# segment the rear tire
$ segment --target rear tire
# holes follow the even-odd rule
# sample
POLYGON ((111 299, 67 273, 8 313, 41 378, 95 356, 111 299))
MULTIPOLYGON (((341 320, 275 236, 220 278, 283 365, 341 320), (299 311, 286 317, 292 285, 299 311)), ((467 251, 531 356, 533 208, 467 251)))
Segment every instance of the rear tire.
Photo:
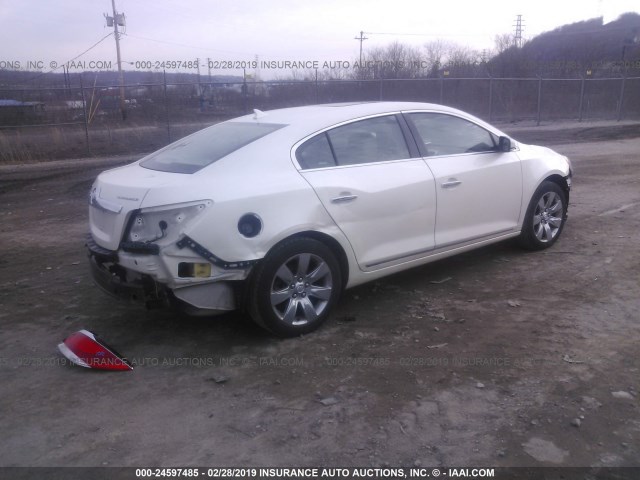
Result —
POLYGON ((316 329, 325 321, 340 295, 342 286, 340 267, 335 256, 329 247, 317 240, 305 237, 296 237, 284 241, 273 249, 262 262, 256 266, 250 281, 247 309, 254 322, 278 336, 293 337, 308 333, 316 329))
POLYGON ((567 206, 566 194, 558 184, 550 181, 545 181, 538 188, 532 197, 527 210, 519 240, 520 245, 524 248, 531 250, 540 250, 551 247, 559 238, 564 226, 567 216, 567 206))

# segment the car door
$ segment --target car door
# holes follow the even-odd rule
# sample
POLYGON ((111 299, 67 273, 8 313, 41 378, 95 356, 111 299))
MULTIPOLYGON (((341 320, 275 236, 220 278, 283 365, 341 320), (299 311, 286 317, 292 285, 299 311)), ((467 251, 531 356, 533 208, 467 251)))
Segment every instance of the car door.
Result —
POLYGON ((318 134, 299 145, 294 153, 302 175, 313 188, 323 205, 350 242, 361 270, 370 270, 397 263, 422 255, 434 248, 435 202, 435 187, 433 175, 415 148, 410 149, 406 139, 411 137, 401 116, 382 115, 341 125, 318 134))
POLYGON ((418 137, 425 161, 435 177, 437 202, 435 241, 436 249, 499 235, 513 231, 517 228, 522 203, 522 176, 520 160, 514 151, 499 152, 499 140, 497 136, 474 122, 454 115, 430 112, 415 112, 406 115, 418 137))

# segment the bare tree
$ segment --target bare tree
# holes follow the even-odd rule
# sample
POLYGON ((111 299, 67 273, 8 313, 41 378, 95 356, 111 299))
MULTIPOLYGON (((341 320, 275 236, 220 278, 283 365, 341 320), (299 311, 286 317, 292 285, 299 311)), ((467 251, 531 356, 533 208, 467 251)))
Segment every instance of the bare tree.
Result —
POLYGON ((480 53, 466 46, 457 45, 453 44, 449 49, 446 65, 451 74, 458 76, 474 76, 480 63, 480 53))
POLYGON ((512 48, 517 48, 516 40, 514 35, 509 33, 501 34, 495 36, 494 41, 496 52, 498 55, 512 48))
POLYGON ((318 79, 323 81, 328 80, 344 80, 352 78, 353 72, 351 68, 341 63, 339 66, 336 66, 329 69, 325 68, 318 72, 318 79))
POLYGON ((414 47, 406 45, 396 41, 384 47, 377 47, 369 49, 364 55, 362 65, 355 69, 354 74, 355 78, 360 79, 376 79, 381 78, 385 79, 416 78, 422 75, 420 50, 414 47))
POLYGON ((520 66, 523 57, 522 49, 518 49, 514 34, 503 34, 496 35, 494 40, 496 55, 489 61, 489 71, 491 75, 500 77, 515 76, 520 72, 520 66))
POLYGON ((428 65, 428 75, 433 76, 437 75, 444 62, 451 43, 440 39, 428 42, 424 45, 424 49, 426 56, 425 60, 428 65))

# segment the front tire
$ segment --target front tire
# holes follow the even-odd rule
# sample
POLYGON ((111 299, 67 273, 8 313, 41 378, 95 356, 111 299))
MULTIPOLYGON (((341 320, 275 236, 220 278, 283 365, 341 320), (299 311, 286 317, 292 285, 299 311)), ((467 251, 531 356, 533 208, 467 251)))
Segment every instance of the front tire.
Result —
POLYGON ((326 245, 315 239, 304 237, 295 237, 287 240, 276 246, 256 268, 250 281, 248 304, 249 314, 256 323, 277 335, 285 337, 292 337, 311 332, 319 327, 326 319, 330 311, 339 298, 342 286, 340 267, 334 254, 326 245))
POLYGON ((531 250, 541 250, 549 247, 557 241, 563 229, 567 216, 567 206, 566 194, 558 184, 550 181, 545 181, 536 190, 529 204, 519 239, 519 243, 525 248, 531 250))

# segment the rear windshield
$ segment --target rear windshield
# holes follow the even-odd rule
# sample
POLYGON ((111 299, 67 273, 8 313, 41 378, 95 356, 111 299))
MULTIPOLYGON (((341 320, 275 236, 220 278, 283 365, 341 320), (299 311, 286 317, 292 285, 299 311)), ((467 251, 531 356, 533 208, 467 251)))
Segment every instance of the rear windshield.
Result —
POLYGON ((153 154, 141 162, 141 166, 149 169, 177 173, 194 173, 252 142, 285 126, 281 124, 269 124, 234 122, 227 122, 214 125, 175 142, 153 154))

